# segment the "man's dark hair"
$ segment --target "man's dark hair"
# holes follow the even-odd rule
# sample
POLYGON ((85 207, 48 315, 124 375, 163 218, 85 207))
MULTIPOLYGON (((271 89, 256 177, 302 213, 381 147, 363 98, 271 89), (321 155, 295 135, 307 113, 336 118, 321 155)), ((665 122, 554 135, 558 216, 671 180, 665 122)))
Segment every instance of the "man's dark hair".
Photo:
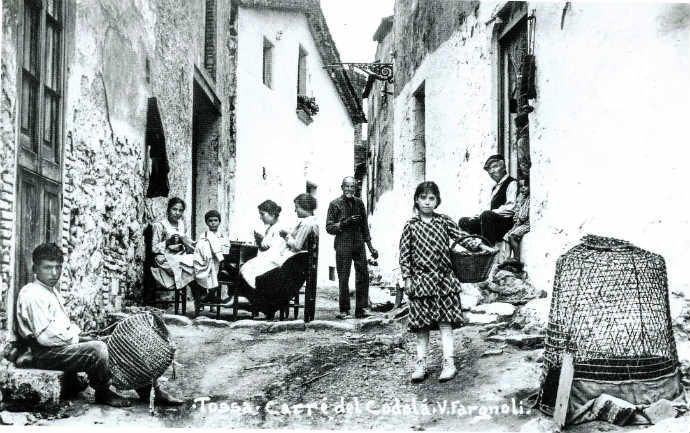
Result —
POLYGON ((437 199, 437 208, 441 203, 441 198, 439 189, 436 183, 432 181, 426 181, 419 184, 416 188, 413 201, 414 208, 418 209, 416 201, 421 194, 427 193, 431 193, 435 195, 437 199))
POLYGON ((216 217, 219 221, 220 222, 221 221, 221 217, 219 212, 216 210, 210 210, 205 214, 204 219, 205 217, 205 222, 208 223, 208 220, 213 217, 216 217))
POLYGON ((33 250, 32 255, 33 264, 37 265, 43 260, 56 261, 63 264, 64 259, 64 255, 61 249, 54 243, 44 243, 39 245, 33 250))
POLYGON ((488 171, 489 166, 494 162, 502 162, 505 166, 505 161, 503 155, 499 154, 495 154, 488 157, 484 165, 484 170, 488 171))

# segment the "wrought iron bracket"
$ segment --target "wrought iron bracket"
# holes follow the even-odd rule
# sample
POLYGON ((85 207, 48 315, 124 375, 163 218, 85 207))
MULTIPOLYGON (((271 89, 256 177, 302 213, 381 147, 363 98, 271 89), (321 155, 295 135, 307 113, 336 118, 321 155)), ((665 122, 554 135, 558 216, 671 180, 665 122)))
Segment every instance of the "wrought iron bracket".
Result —
POLYGON ((375 62, 373 63, 341 63, 329 64, 322 67, 325 69, 345 69, 349 70, 356 69, 364 73, 369 76, 372 76, 378 80, 385 81, 392 84, 394 82, 393 69, 393 63, 383 63, 375 62))

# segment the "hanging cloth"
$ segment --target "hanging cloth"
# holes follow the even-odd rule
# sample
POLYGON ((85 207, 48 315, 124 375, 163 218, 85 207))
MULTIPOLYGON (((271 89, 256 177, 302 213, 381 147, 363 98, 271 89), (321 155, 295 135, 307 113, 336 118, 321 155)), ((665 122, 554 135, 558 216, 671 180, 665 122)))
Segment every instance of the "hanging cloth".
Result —
POLYGON ((146 196, 147 198, 160 197, 167 197, 169 192, 168 174, 169 170, 163 127, 156 97, 152 97, 148 99, 146 132, 145 137, 146 146, 149 148, 149 154, 151 161, 151 171, 146 196))

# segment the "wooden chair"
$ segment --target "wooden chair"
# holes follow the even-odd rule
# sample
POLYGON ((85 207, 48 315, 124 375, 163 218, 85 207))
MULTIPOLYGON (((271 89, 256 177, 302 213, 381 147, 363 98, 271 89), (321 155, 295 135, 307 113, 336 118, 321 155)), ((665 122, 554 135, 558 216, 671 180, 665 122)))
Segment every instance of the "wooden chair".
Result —
POLYGON ((305 244, 308 255, 307 260, 305 279, 304 285, 280 312, 280 319, 283 320, 289 317, 289 309, 293 308, 293 318, 297 319, 300 307, 304 309, 303 316, 305 323, 314 320, 317 284, 319 239, 318 234, 313 233, 308 236, 305 244), (304 304, 300 304, 300 296, 304 294, 304 304))
POLYGON ((251 312, 253 319, 256 315, 257 311, 247 302, 242 302, 240 293, 245 293, 239 287, 243 281, 239 273, 233 274, 226 269, 219 271, 218 280, 219 286, 212 290, 215 298, 221 300, 221 302, 204 302, 199 304, 200 310, 205 307, 209 307, 210 311, 215 312, 216 319, 220 319, 221 308, 232 308, 232 314, 233 320, 236 320, 240 309, 246 310, 251 312), (227 292, 231 300, 227 303, 222 302, 221 297, 223 287, 227 287, 227 292))
POLYGON ((318 259, 318 234, 310 234, 305 242, 306 250, 298 253, 286 260, 282 266, 272 270, 258 277, 256 283, 257 289, 250 288, 239 273, 240 263, 247 260, 240 260, 237 252, 226 256, 226 262, 223 269, 219 275, 219 285, 228 287, 228 293, 231 297, 231 304, 203 304, 215 308, 216 317, 220 317, 220 307, 231 307, 233 311, 233 320, 237 319, 238 309, 244 309, 250 311, 253 319, 260 310, 270 316, 274 313, 273 309, 280 312, 280 319, 283 320, 289 317, 289 309, 293 309, 295 319, 299 314, 299 309, 304 307, 304 315, 305 321, 313 321, 315 308, 318 259), (252 301, 247 305, 243 305, 240 301, 240 296, 252 301), (304 295, 304 304, 300 303, 300 295, 304 295), (268 297, 262 296, 269 293, 268 297))
POLYGON ((144 305, 168 308, 169 304, 174 304, 174 309, 176 316, 181 310, 183 315, 186 315, 186 287, 178 288, 174 286, 170 288, 166 288, 156 281, 151 272, 151 268, 155 265, 152 249, 153 227, 149 223, 145 228, 143 232, 145 247, 144 265, 143 298, 144 305), (165 299, 160 299, 158 295, 167 292, 172 292, 173 296, 173 300, 165 299))
POLYGON ((219 286, 212 290, 216 293, 210 293, 220 302, 203 302, 196 305, 196 299, 195 304, 198 310, 208 307, 215 315, 216 319, 220 319, 221 308, 232 308, 233 321, 237 319, 239 309, 249 310, 252 314, 252 318, 256 316, 256 312, 246 303, 240 302, 240 297, 246 292, 242 278, 239 272, 240 267, 247 261, 255 257, 258 253, 258 248, 253 246, 237 242, 232 242, 229 250, 225 255, 218 274, 218 280, 219 286), (223 287, 227 289, 228 296, 230 296, 230 301, 226 302, 222 302, 221 296, 223 287))

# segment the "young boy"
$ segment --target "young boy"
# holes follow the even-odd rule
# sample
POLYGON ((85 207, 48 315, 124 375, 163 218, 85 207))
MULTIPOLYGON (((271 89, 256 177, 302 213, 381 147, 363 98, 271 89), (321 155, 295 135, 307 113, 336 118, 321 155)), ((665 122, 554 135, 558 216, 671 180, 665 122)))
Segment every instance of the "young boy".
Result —
POLYGON ((220 302, 219 293, 215 293, 219 285, 217 276, 220 268, 220 263, 224 260, 223 252, 227 247, 227 241, 218 231, 221 220, 220 213, 216 210, 210 210, 205 215, 205 220, 208 230, 203 233, 197 241, 194 262, 195 278, 197 285, 205 291, 205 296, 201 298, 201 302, 220 302))
MULTIPOLYGON (((22 367, 65 371, 65 381, 75 381, 77 372, 87 372, 90 385, 94 388, 96 403, 117 407, 126 407, 131 405, 131 401, 120 396, 110 388, 111 373, 108 364, 108 348, 106 343, 81 334, 79 327, 71 322, 64 307, 61 295, 56 286, 61 276, 64 257, 60 248, 55 243, 44 243, 35 248, 32 254, 34 272, 36 279, 22 288, 18 295, 16 313, 17 336, 24 345, 28 345, 31 350, 31 358, 22 367)), ((156 385, 155 392, 156 403, 166 405, 180 405, 183 401, 171 396, 156 385)), ((136 390, 142 400, 147 402, 151 386, 136 390)))
POLYGON ((66 371, 67 375, 74 376, 78 372, 87 372, 90 384, 94 388, 96 403, 119 407, 129 406, 131 402, 122 398, 110 389, 110 372, 108 366, 108 349, 103 341, 91 341, 86 337, 80 336, 81 332, 78 326, 71 322, 63 305, 62 297, 56 286, 62 273, 63 253, 55 243, 38 245, 32 254, 35 280, 21 288, 17 300, 16 320, 17 337, 31 349, 31 358, 26 367, 66 371))

